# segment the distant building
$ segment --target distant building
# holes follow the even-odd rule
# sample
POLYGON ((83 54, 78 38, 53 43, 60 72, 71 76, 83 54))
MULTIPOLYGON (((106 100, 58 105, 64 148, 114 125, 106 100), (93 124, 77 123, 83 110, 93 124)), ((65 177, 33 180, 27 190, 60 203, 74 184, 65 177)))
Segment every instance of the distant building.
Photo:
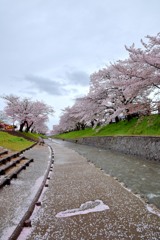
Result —
POLYGON ((5 122, 0 122, 0 130, 12 131, 17 127, 4 123, 5 122))

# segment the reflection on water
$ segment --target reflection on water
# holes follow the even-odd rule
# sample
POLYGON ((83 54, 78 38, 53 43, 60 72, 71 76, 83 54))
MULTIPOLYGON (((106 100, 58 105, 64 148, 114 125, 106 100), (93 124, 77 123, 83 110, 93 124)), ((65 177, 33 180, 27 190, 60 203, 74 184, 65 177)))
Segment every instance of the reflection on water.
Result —
POLYGON ((62 144, 67 147, 71 148, 92 162, 98 167, 103 169, 106 173, 117 178, 121 182, 122 182, 130 189, 135 193, 139 194, 143 197, 147 199, 150 203, 155 204, 160 209, 160 163, 141 159, 139 157, 135 157, 122 154, 108 150, 99 149, 94 147, 83 145, 57 140, 53 140, 62 144))

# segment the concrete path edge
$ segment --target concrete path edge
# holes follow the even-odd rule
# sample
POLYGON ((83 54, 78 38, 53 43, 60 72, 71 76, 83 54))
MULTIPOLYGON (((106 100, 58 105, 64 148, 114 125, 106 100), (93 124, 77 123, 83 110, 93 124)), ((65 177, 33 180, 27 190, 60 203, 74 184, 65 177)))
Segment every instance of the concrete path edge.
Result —
POLYGON ((54 162, 54 155, 52 147, 48 145, 49 149, 50 147, 51 154, 50 158, 50 162, 48 166, 47 170, 45 174, 42 182, 36 194, 31 203, 26 212, 15 229, 11 235, 8 240, 16 240, 20 234, 24 226, 25 222, 29 219, 33 212, 35 207, 36 203, 38 200, 42 192, 46 182, 47 178, 48 177, 51 166, 54 162))

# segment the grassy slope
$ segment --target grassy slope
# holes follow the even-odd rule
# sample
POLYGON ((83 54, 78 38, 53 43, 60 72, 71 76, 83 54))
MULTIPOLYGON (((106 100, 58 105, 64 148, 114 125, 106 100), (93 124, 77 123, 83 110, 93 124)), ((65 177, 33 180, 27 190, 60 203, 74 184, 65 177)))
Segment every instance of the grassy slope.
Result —
POLYGON ((89 128, 85 130, 78 131, 74 131, 69 133, 62 134, 54 136, 53 137, 65 139, 79 138, 82 137, 101 136, 124 136, 137 135, 160 136, 160 115, 152 115, 150 116, 142 117, 138 119, 136 118, 133 119, 128 122, 127 120, 116 123, 110 124, 101 128, 101 130, 97 132, 98 131, 89 128))
POLYGON ((6 132, 0 131, 0 146, 4 147, 5 148, 9 149, 13 151, 20 151, 32 145, 34 143, 30 141, 29 141, 22 137, 20 137, 14 136, 6 132))
POLYGON ((38 141, 39 137, 41 136, 43 138, 48 138, 46 136, 41 134, 33 133, 27 132, 29 133, 24 132, 20 133, 25 137, 29 138, 34 141, 38 141))

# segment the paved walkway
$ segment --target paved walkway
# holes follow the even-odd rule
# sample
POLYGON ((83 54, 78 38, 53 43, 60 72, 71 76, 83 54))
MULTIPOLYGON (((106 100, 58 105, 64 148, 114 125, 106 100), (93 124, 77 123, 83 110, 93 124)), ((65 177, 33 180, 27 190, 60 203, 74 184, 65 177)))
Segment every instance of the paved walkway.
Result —
POLYGON ((18 239, 39 240, 107 240, 105 239, 114 240, 130 240, 156 240, 160 239, 160 219, 157 215, 150 212, 145 204, 141 200, 121 186, 118 182, 90 163, 84 158, 74 151, 55 142, 50 142, 55 152, 55 162, 53 171, 50 175, 49 186, 43 195, 42 201, 42 205, 36 213, 32 217, 32 229, 25 229, 18 239))
POLYGON ((50 153, 48 146, 42 146, 36 145, 36 146, 24 152, 24 156, 30 159, 32 158, 35 160, 24 170, 23 170, 18 174, 17 179, 12 179, 11 184, 4 187, 0 189, 0 240, 8 240, 11 234, 17 225, 20 220, 23 216, 32 202, 37 192, 37 190, 40 186, 43 180, 45 173, 50 161, 49 157, 50 153))

